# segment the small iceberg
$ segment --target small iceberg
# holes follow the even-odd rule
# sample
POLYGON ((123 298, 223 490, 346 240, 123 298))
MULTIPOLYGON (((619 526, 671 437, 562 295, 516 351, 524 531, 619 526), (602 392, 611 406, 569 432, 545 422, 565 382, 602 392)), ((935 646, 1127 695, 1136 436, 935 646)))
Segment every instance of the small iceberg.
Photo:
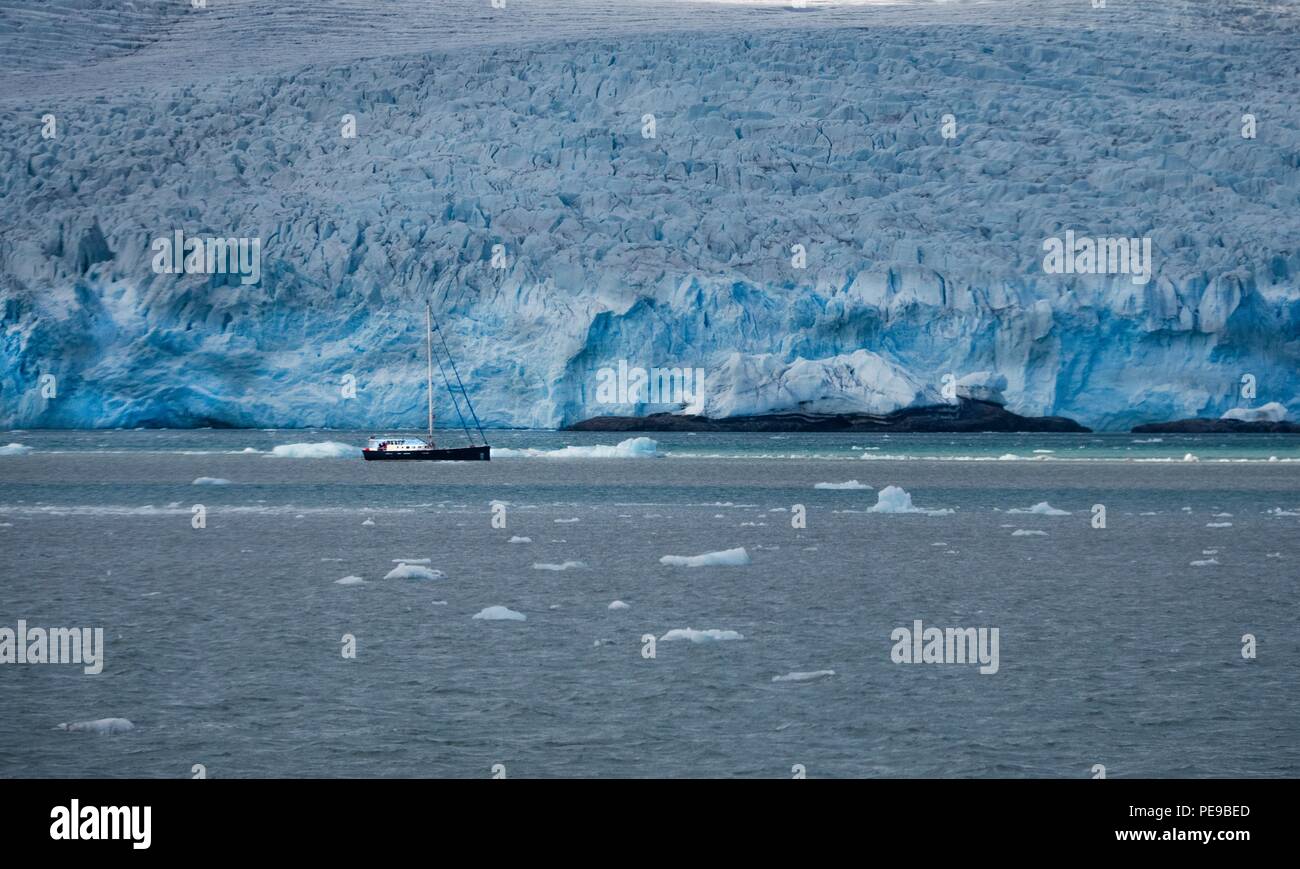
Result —
POLYGON ((867 512, 880 513, 907 514, 923 514, 932 516, 947 515, 954 513, 951 509, 937 509, 933 510, 914 507, 910 493, 899 487, 890 485, 879 491, 877 497, 877 503, 867 512))
POLYGON ((69 723, 62 723, 56 726, 58 730, 69 732, 86 732, 104 735, 112 735, 127 732, 134 729, 134 725, 130 720, 123 718, 105 718, 101 719, 69 723))
POLYGON ((0 447, 0 456, 13 456, 24 455, 31 452, 33 448, 15 442, 0 447))
POLYGON ((615 445, 568 446, 555 450, 521 449, 499 448, 493 450, 493 457, 523 458, 570 459, 599 458, 654 458, 658 456, 656 440, 646 437, 637 437, 624 440, 615 445))
POLYGON ((850 490, 868 490, 873 488, 854 479, 842 483, 824 482, 819 482, 814 485, 814 489, 823 490, 835 490, 839 491, 850 490))
POLYGON ((1022 509, 1016 508, 1005 511, 1010 514, 1028 514, 1052 516, 1062 516, 1071 515, 1070 511, 1067 511, 1052 507, 1048 502, 1044 501, 1036 504, 1031 507, 1022 509))
POLYGON ((384 579, 426 579, 431 580, 445 578, 445 574, 441 571, 420 565, 402 563, 385 575, 384 579))
POLYGON ((513 536, 509 538, 508 543, 513 544, 528 544, 532 543, 532 539, 530 537, 522 536, 513 536))
POLYGON ((390 561, 396 564, 431 564, 431 558, 395 558, 390 561))
POLYGON ((587 565, 581 561, 574 561, 570 560, 559 564, 551 563, 535 563, 532 565, 533 569, 553 571, 560 571, 585 568, 587 565))
POLYGON ((1018 529, 1012 532, 1012 536, 1047 536, 1045 531, 1033 529, 1018 529))
POLYGON ((318 443, 298 443, 278 445, 271 450, 270 455, 279 458, 346 458, 361 457, 362 449, 356 446, 337 442, 320 442, 318 443))
POLYGON ((660 638, 660 642, 683 640, 688 640, 693 643, 701 643, 736 640, 744 639, 743 635, 735 631, 715 629, 698 630, 689 627, 684 629, 672 629, 660 638))
POLYGON ((1215 566, 1221 564, 1216 558, 1207 558, 1209 559, 1196 560, 1190 561, 1190 566, 1198 567, 1211 566, 1215 566))
POLYGON ((711 552, 695 556, 682 556, 666 555, 660 558, 661 564, 691 568, 709 566, 740 566, 749 565, 751 561, 745 548, 740 547, 727 550, 711 552))
POLYGON ((625 610, 630 609, 630 606, 626 603, 620 600, 615 600, 608 605, 608 610, 625 610))
POLYGON ((835 675, 835 670, 816 670, 818 671, 800 672, 792 672, 782 675, 772 677, 772 682, 802 682, 815 680, 835 675))
POLYGON ((360 576, 350 575, 341 578, 335 581, 335 584, 344 585, 353 585, 364 584, 364 581, 360 576))
POLYGON ((526 620, 526 615, 499 605, 485 608, 471 618, 477 620, 505 620, 522 621, 526 620))
POLYGON ((230 485, 230 480, 222 478, 208 477, 198 477, 193 481, 192 485, 210 485, 217 486, 230 485))

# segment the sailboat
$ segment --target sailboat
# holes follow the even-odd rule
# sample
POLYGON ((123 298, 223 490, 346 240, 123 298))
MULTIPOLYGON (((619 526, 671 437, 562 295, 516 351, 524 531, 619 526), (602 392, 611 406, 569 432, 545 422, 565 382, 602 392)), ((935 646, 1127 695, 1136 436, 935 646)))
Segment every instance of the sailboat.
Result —
POLYGON ((431 306, 426 305, 426 335, 428 414, 428 439, 408 436, 370 436, 367 447, 361 451, 365 460, 490 461, 490 449, 466 391, 457 371, 439 326, 437 332, 458 386, 452 387, 439 356, 439 367, 465 432, 470 441, 470 446, 458 448, 437 448, 434 438, 433 380, 433 349, 432 340, 434 329, 431 306), (483 444, 475 444, 456 396, 457 391, 464 398, 483 444))

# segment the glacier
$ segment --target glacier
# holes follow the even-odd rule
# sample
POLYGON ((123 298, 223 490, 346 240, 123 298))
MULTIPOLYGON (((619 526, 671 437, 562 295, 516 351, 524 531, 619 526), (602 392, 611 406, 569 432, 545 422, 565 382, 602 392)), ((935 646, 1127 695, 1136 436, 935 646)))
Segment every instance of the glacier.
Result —
MULTIPOLYGON (((707 414, 894 409, 945 400, 945 383, 966 395, 995 396, 1021 415, 1066 415, 1098 430, 1275 404, 1293 419, 1300 410, 1300 119, 1293 93, 1300 76, 1300 6, 1279 0, 1042 2, 721 2, 717 0, 509 0, 501 10, 482 0, 325 0, 305 6, 260 0, 188 3, 63 0, 43 6, 0 0, 0 102, 9 112, 0 132, 0 427, 232 426, 370 428, 423 425, 423 304, 430 299, 485 426, 551 428, 604 413, 643 414, 665 407, 596 403, 597 371, 616 364, 704 369, 707 414), (1043 273, 1043 242, 1072 230, 1079 235, 1152 239, 1152 277, 1043 273), (179 231, 188 236, 260 239, 260 276, 155 273, 151 242, 179 231)), ((436 388, 441 424, 457 421, 446 391, 436 388)))

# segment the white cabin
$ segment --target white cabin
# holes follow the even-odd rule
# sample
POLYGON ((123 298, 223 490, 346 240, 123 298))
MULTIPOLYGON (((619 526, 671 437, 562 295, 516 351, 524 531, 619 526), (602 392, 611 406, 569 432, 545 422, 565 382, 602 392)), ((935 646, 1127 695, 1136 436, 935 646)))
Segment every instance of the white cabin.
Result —
POLYGON ((431 444, 422 438, 402 436, 369 436, 367 449, 372 451, 395 452, 426 450, 433 448, 431 444))

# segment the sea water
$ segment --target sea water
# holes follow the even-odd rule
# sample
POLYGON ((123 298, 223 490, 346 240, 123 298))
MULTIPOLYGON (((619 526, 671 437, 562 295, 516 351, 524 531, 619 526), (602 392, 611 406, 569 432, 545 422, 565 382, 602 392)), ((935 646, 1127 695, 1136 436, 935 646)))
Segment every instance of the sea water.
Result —
POLYGON ((1300 776, 1297 607, 1300 513, 1300 438, 1282 436, 1074 435, 648 434, 492 432, 492 463, 366 463, 358 455, 368 431, 223 431, 3 432, 0 443, 24 446, 0 456, 0 624, 103 628, 102 671, 61 664, 0 663, 0 776, 191 776, 197 763, 211 776, 792 776, 1069 776, 1222 776, 1300 776), (893 635, 914 625, 997 630, 997 672, 982 673, 978 663, 898 663, 893 635), (131 728, 59 728, 59 724, 125 719, 131 728))

